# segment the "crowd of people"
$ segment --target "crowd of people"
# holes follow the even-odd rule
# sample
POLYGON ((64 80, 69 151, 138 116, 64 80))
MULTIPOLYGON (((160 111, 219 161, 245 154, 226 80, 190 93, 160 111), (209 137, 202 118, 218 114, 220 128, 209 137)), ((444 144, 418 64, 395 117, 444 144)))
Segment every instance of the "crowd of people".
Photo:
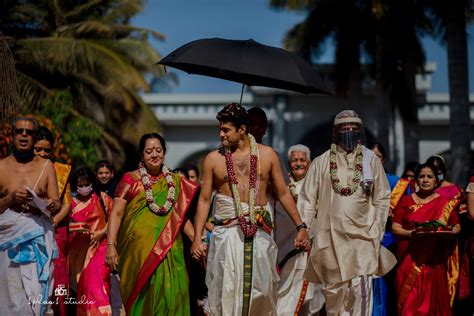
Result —
POLYGON ((189 164, 171 171, 165 164, 166 140, 158 133, 143 134, 137 147, 141 159, 137 169, 118 175, 110 161, 100 159, 92 170, 82 166, 75 167, 55 161, 53 156, 54 138, 50 130, 28 117, 18 117, 12 122, 12 153, 0 162, 0 315, 375 315, 472 315, 474 244, 472 225, 474 218, 474 176, 465 190, 449 180, 443 156, 433 155, 425 162, 409 162, 400 178, 384 170, 386 151, 380 143, 366 144, 362 118, 352 110, 341 111, 334 118, 331 148, 311 161, 311 150, 301 143, 288 148, 286 163, 281 161, 278 152, 262 143, 268 122, 264 110, 257 108, 247 109, 231 102, 217 114, 221 147, 207 154, 201 169, 189 164))

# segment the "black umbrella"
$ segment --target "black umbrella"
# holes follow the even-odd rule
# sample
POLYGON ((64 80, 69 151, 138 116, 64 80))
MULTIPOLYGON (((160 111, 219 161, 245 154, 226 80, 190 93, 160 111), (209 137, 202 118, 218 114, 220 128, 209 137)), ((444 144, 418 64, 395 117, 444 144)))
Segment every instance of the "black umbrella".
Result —
POLYGON ((191 74, 197 74, 224 79, 241 83, 245 85, 270 87, 300 92, 306 94, 314 93, 321 94, 331 94, 325 85, 316 69, 310 64, 298 55, 280 48, 264 45, 252 40, 232 40, 216 38, 211 38, 192 41, 178 48, 165 57, 158 63, 185 71, 191 74))

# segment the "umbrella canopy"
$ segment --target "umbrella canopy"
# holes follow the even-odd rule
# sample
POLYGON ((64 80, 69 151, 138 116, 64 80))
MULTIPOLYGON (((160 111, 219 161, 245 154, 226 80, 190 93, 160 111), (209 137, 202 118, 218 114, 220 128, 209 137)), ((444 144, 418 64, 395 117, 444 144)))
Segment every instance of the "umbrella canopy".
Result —
POLYGON ((196 74, 224 79, 241 83, 245 85, 270 87, 300 92, 306 94, 314 93, 321 94, 331 94, 325 85, 316 69, 310 64, 298 55, 280 48, 264 45, 252 40, 232 40, 216 38, 195 40, 178 48, 162 59, 158 64, 164 65, 179 69, 191 74, 196 74))

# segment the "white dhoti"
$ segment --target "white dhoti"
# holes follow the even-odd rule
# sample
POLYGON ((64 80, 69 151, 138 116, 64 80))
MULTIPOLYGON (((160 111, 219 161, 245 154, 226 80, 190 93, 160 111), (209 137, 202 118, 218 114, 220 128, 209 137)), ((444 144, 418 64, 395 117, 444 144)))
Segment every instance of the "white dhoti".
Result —
POLYGON ((0 217, 0 315, 42 315, 46 309, 49 298, 52 293, 53 269, 53 260, 57 254, 57 249, 54 239, 54 233, 51 220, 44 215, 38 216, 27 213, 18 213, 8 209, 0 217))
MULTIPOLYGON (((276 315, 276 299, 277 283, 279 279, 276 268, 277 247, 270 234, 259 227, 256 234, 250 242, 244 242, 244 236, 236 220, 234 201, 231 197, 216 194, 213 214, 217 225, 212 233, 209 248, 206 282, 208 289, 209 311, 211 315, 276 315)), ((248 212, 248 205, 242 202, 243 211, 248 212)), ((267 212, 266 216, 271 218, 271 214, 267 212)))
POLYGON ((371 316, 372 314, 373 297, 372 284, 372 276, 366 276, 360 276, 347 281, 323 286, 323 290, 326 300, 326 311, 328 316, 336 315, 367 316, 371 316))
POLYGON ((278 292, 277 311, 277 316, 292 316, 298 311, 298 315, 315 315, 321 310, 324 305, 325 301, 322 291, 323 285, 311 283, 304 279, 304 275, 307 263, 307 252, 300 252, 286 260, 280 270, 280 280, 278 292))

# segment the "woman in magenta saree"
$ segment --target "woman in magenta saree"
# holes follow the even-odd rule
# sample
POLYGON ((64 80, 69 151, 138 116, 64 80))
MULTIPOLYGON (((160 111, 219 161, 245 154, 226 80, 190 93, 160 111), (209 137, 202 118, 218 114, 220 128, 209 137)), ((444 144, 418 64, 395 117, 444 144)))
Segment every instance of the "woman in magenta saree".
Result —
POLYGON ((398 258, 399 264, 396 274, 395 285, 397 290, 399 315, 452 315, 452 305, 456 292, 456 286, 459 275, 459 266, 456 236, 460 230, 459 220, 455 210, 457 202, 435 193, 437 182, 436 177, 437 171, 436 167, 430 164, 422 164, 416 172, 415 179, 419 187, 419 191, 403 198, 394 211, 392 230, 399 237, 398 244, 398 258))
MULTIPOLYGON (((188 225, 186 214, 198 186, 175 173, 171 173, 163 163, 166 148, 164 140, 159 134, 145 134, 140 141, 140 152, 143 159, 137 170, 125 174, 116 189, 113 210, 110 218, 107 245, 107 261, 113 270, 117 269, 121 279, 121 292, 127 315, 190 315, 188 288, 188 280, 183 251, 183 243, 181 232, 183 226, 188 225)), ((192 234, 192 226, 183 229, 192 234)))
POLYGON ((110 301, 110 267, 105 263, 107 219, 107 213, 112 207, 112 199, 104 192, 97 193, 93 192, 92 184, 94 177, 91 171, 85 168, 79 168, 75 173, 72 180, 72 186, 77 188, 77 194, 72 200, 70 217, 71 221, 69 226, 70 236, 69 246, 70 246, 68 259, 71 288, 76 289, 77 297, 77 315, 112 315, 110 301))

